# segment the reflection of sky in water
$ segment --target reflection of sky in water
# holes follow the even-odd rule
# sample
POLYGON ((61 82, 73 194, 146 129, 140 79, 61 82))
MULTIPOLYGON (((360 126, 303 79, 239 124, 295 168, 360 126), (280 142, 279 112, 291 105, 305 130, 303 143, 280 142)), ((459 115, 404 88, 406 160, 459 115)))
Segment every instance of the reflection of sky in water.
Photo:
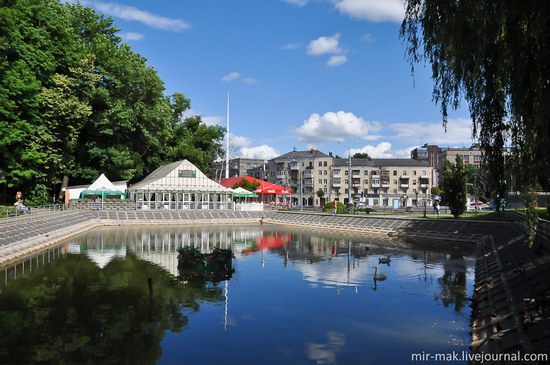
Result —
MULTIPOLYGON (((466 297, 471 296, 473 276, 473 252, 445 252, 442 245, 434 246, 434 250, 409 245, 401 241, 376 238, 355 239, 338 234, 320 235, 316 233, 265 226, 231 227, 129 228, 125 230, 107 229, 92 232, 72 240, 65 252, 87 255, 92 260, 97 257, 106 258, 98 264, 101 269, 110 267, 107 256, 121 260, 126 255, 135 255, 142 260, 152 262, 164 271, 177 275, 175 247, 183 242, 209 247, 209 240, 219 246, 231 242, 236 255, 234 262, 235 274, 229 281, 216 284, 223 292, 224 301, 198 300, 201 306, 192 312, 184 306, 179 307, 190 319, 181 332, 166 332, 161 342, 162 354, 159 364, 193 363, 198 364, 355 364, 410 363, 411 353, 429 352, 434 353, 466 350, 470 340, 468 330, 470 311, 466 297), (262 235, 277 235, 282 232, 290 237, 290 242, 268 249, 254 247, 262 235), (373 265, 388 278, 375 283, 373 265), (378 258, 391 256, 391 265, 378 265, 378 258), (349 250, 348 240, 355 242, 349 250)), ((191 291, 196 289, 182 283, 182 290, 191 291)))

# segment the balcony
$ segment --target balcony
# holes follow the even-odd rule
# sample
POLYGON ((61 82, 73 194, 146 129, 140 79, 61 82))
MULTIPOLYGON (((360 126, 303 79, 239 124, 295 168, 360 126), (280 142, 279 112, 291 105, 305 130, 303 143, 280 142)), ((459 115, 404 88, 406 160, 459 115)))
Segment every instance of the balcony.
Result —
POLYGON ((378 174, 373 174, 375 175, 371 175, 371 179, 380 179, 380 175, 378 174))
POLYGON ((340 178, 343 176, 339 173, 337 174, 333 174, 333 178, 340 178))
POLYGON ((291 170, 299 170, 299 166, 296 164, 291 164, 290 167, 291 170))
POLYGON ((279 179, 283 179, 287 177, 287 175, 286 171, 282 170, 276 172, 276 178, 279 179))
POLYGON ((360 178, 361 176, 360 172, 353 172, 352 174, 352 178, 360 178))
POLYGON ((353 183, 352 186, 354 188, 360 188, 361 186, 361 184, 359 183, 353 183))
POLYGON ((409 186, 409 184, 407 183, 404 183, 400 184, 400 187, 403 188, 408 188, 409 186))
POLYGON ((313 178, 314 176, 314 175, 313 171, 309 170, 310 171, 305 171, 304 173, 304 177, 307 178, 313 178))
POLYGON ((371 187, 375 188, 379 188, 380 187, 380 183, 378 180, 377 182, 373 181, 372 183, 371 181, 371 187))
POLYGON ((332 186, 335 187, 341 187, 341 183, 339 182, 333 182, 332 186))
POLYGON ((402 175, 401 174, 400 179, 404 180, 408 180, 409 178, 409 176, 407 175, 402 175))
POLYGON ((427 175, 421 175, 419 178, 419 179, 424 180, 429 180, 429 176, 427 175))
POLYGON ((385 188, 389 188, 390 186, 390 181, 382 181, 381 183, 381 187, 385 188))
POLYGON ((425 183, 421 183, 420 186, 421 189, 425 189, 429 188, 429 184, 425 183))

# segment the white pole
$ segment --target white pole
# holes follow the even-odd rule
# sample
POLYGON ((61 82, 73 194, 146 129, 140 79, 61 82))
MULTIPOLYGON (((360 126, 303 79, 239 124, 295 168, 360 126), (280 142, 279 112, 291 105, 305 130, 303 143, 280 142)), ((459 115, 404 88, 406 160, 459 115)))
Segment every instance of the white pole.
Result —
POLYGON ((230 104, 230 98, 229 93, 228 91, 227 102, 227 121, 226 142, 226 159, 225 174, 225 178, 229 178, 229 136, 230 116, 230 107, 229 102, 230 104))

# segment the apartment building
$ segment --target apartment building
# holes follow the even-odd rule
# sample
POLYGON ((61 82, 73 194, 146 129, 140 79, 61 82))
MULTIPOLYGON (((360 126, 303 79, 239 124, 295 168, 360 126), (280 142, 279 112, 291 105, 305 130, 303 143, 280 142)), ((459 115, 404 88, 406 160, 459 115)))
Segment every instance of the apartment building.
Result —
POLYGON ((328 155, 318 150, 312 149, 305 151, 291 151, 268 161, 266 165, 265 180, 280 185, 291 187, 293 192, 291 199, 291 204, 295 206, 318 206, 324 204, 330 189, 330 176, 333 157, 330 153, 328 155), (323 192, 324 196, 320 198, 317 193, 321 189, 323 192))
MULTIPOLYGON (((257 167, 262 168, 264 164, 264 160, 260 159, 240 158, 229 159, 229 177, 244 176, 248 174, 248 171, 257 167)), ((225 161, 220 161, 215 163, 216 175, 217 178, 225 177, 225 161)))
POLYGON ((474 144, 470 147, 466 148, 466 147, 459 148, 455 147, 440 147, 436 145, 430 145, 426 144, 421 147, 416 148, 411 151, 411 158, 415 160, 428 163, 433 169, 432 181, 434 186, 438 186, 443 175, 443 171, 445 162, 447 160, 454 163, 457 155, 462 157, 464 164, 471 164, 479 168, 483 160, 483 150, 481 149, 479 144, 474 144))
POLYGON ((332 164, 332 182, 329 197, 332 201, 336 197, 339 201, 347 203, 350 189, 353 202, 375 207, 390 207, 394 208, 414 206, 431 205, 430 191, 432 184, 433 169, 427 162, 423 162, 412 159, 354 159, 334 158, 332 164))

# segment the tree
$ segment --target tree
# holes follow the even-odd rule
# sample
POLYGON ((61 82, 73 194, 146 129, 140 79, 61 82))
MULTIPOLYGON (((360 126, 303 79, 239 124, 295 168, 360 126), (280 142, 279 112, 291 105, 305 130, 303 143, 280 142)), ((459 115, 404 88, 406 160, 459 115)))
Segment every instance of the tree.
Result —
POLYGON ((257 189, 257 188, 260 184, 259 182, 255 181, 251 181, 247 179, 243 178, 238 182, 233 185, 232 188, 235 189, 239 187, 243 187, 242 188, 252 192, 257 189))
POLYGON ((431 188, 431 195, 438 196, 441 194, 441 189, 439 187, 435 186, 431 188))
POLYGON ((456 218, 464 213, 467 200, 467 180, 464 165, 461 157, 457 155, 456 159, 454 164, 447 160, 445 162, 443 176, 442 189, 447 203, 451 210, 451 214, 456 218))
POLYGON ((363 153, 357 152, 359 153, 355 153, 352 157, 353 158, 361 158, 371 160, 371 158, 368 154, 367 152, 363 153))
MULTIPOLYGON (((548 19, 550 15, 550 3, 541 1, 460 0, 456 1, 424 0, 406 0, 406 15, 401 27, 401 37, 407 42, 407 52, 414 71, 414 63, 426 60, 431 64, 434 83, 433 97, 436 103, 440 104, 445 126, 449 107, 457 108, 463 96, 467 101, 473 124, 473 134, 478 136, 485 153, 488 180, 495 195, 503 197, 505 193, 504 160, 504 142, 510 139, 517 162, 516 169, 517 182, 530 212, 534 213, 534 201, 533 196, 537 183, 544 189, 550 188, 550 110, 548 102, 550 95, 548 84, 550 77, 550 33, 548 27, 548 19)), ((536 217, 528 222, 533 233, 536 217)))

